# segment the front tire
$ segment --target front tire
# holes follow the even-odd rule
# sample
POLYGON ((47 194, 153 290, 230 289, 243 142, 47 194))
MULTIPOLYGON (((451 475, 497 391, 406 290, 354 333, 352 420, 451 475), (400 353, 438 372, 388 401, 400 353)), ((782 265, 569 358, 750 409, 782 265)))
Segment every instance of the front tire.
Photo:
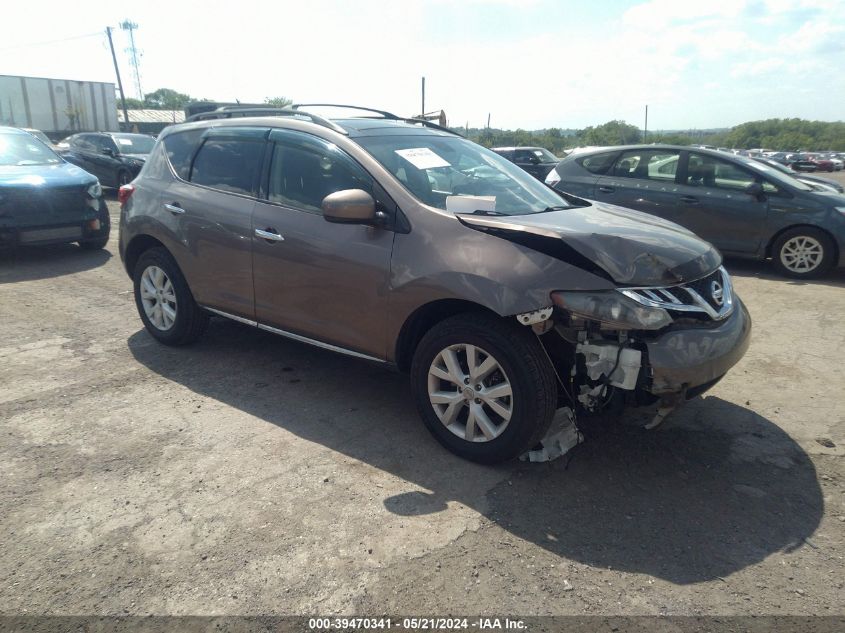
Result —
POLYGON ((553 418, 557 402, 557 391, 554 371, 539 341, 530 329, 485 313, 468 313, 451 317, 434 326, 420 341, 412 360, 411 383, 416 405, 428 429, 443 446, 463 458, 482 463, 496 463, 514 458, 534 447, 546 433, 553 418))
POLYGON ((775 268, 782 274, 789 277, 799 279, 806 279, 818 277, 826 273, 833 266, 835 255, 835 248, 832 240, 829 235, 818 229, 811 227, 797 227, 784 232, 775 242, 772 249, 772 258, 775 268))
POLYGON ((161 343, 173 346, 191 344, 201 337, 208 325, 208 315, 199 308, 194 299, 186 281, 174 259, 166 249, 158 247, 145 251, 138 259, 133 273, 135 302, 140 316, 148 332, 161 343))

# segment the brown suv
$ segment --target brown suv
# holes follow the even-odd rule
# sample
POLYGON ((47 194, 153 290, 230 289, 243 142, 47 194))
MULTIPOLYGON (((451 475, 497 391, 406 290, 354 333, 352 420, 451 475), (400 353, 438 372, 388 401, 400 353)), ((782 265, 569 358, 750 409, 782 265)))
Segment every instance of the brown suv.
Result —
POLYGON ((712 246, 671 222, 611 205, 591 202, 554 191, 499 155, 433 124, 369 110, 366 116, 330 120, 296 107, 272 117, 209 120, 166 128, 136 181, 121 188, 120 254, 134 285, 137 308, 149 333, 164 344, 190 344, 204 332, 210 315, 218 315, 313 345, 409 371, 419 413, 437 440, 459 455, 485 463, 509 459, 533 447, 544 436, 558 407, 595 411, 612 405, 661 402, 667 408, 708 389, 740 359, 748 345, 751 322, 712 246))

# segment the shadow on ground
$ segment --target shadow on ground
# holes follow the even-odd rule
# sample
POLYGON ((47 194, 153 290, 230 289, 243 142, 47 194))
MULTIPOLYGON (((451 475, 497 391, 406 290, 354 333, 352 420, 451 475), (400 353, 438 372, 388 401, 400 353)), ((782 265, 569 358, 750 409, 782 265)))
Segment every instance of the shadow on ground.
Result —
POLYGON ((648 574, 678 583, 692 583, 723 577, 758 562, 777 551, 801 546, 818 526, 824 507, 815 470, 807 455, 776 425, 750 410, 712 396, 691 402, 656 432, 619 424, 590 429, 586 442, 564 458, 548 464, 510 463, 493 468, 478 466, 450 455, 429 436, 413 409, 406 377, 362 362, 299 344, 233 323, 215 319, 203 341, 189 348, 171 349, 155 343, 144 330, 132 335, 127 343, 134 357, 149 369, 196 392, 408 481, 410 491, 384 500, 387 510, 407 516, 445 511, 452 500, 477 509, 506 530, 561 556, 595 566, 648 574))
POLYGON ((102 266, 113 256, 108 250, 86 250, 74 243, 53 245, 17 247, 9 249, 0 249, 0 284, 51 278, 74 274, 102 266))
POLYGON ((780 275, 769 261, 762 261, 742 259, 729 259, 724 263, 731 276, 750 277, 768 280, 779 281, 785 284, 801 286, 810 285, 824 285, 836 287, 845 287, 845 268, 834 268, 819 278, 804 280, 793 279, 780 275))

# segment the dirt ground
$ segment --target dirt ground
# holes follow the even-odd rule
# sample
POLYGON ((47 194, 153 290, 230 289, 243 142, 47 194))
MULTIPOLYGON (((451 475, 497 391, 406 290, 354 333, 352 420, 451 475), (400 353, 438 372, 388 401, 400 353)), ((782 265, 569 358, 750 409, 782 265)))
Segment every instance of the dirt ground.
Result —
POLYGON ((434 442, 412 408, 406 377, 223 320, 214 320, 205 339, 190 348, 168 349, 154 342, 141 326, 117 252, 116 230, 107 251, 86 252, 73 245, 28 249, 0 261, 0 614, 704 614, 843 614, 845 567, 845 362, 845 269, 809 284, 779 279, 763 264, 728 261, 738 291, 754 318, 753 344, 744 360, 706 396, 693 401, 652 432, 628 424, 590 427, 585 443, 557 462, 483 467, 457 459, 434 442))

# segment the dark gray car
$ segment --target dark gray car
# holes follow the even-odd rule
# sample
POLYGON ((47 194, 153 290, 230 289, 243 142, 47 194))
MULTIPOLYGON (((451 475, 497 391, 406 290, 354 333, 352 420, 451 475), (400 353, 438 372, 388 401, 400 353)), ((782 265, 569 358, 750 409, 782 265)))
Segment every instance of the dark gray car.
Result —
POLYGON ((155 142, 154 137, 144 134, 120 133, 101 133, 78 133, 65 140, 68 146, 62 153, 64 159, 79 166, 98 177, 103 186, 116 188, 131 181, 140 171, 155 142))
POLYGON ((546 178, 546 183, 562 191, 587 198, 634 209, 675 222, 691 230, 717 247, 726 255, 770 260, 783 275, 799 278, 815 277, 835 266, 845 266, 845 198, 833 192, 823 192, 755 160, 714 151, 667 145, 645 145, 594 149, 573 153, 561 162, 546 178))
POLYGON ((552 169, 556 166, 560 159, 546 149, 541 147, 498 147, 491 150, 506 158, 540 180, 543 180, 552 169))
POLYGON ((214 120, 169 127, 162 134, 138 179, 121 188, 120 255, 133 282, 139 315, 150 334, 165 345, 192 343, 203 333, 210 315, 218 315, 299 341, 410 372, 414 399, 424 422, 439 441, 459 455, 486 463, 512 458, 534 447, 545 435, 558 407, 590 412, 623 404, 661 403, 667 409, 710 388, 742 357, 749 343, 751 321, 713 247, 675 224, 639 213, 557 193, 495 153, 437 126, 380 112, 381 118, 325 119, 297 108, 277 117, 214 120))

